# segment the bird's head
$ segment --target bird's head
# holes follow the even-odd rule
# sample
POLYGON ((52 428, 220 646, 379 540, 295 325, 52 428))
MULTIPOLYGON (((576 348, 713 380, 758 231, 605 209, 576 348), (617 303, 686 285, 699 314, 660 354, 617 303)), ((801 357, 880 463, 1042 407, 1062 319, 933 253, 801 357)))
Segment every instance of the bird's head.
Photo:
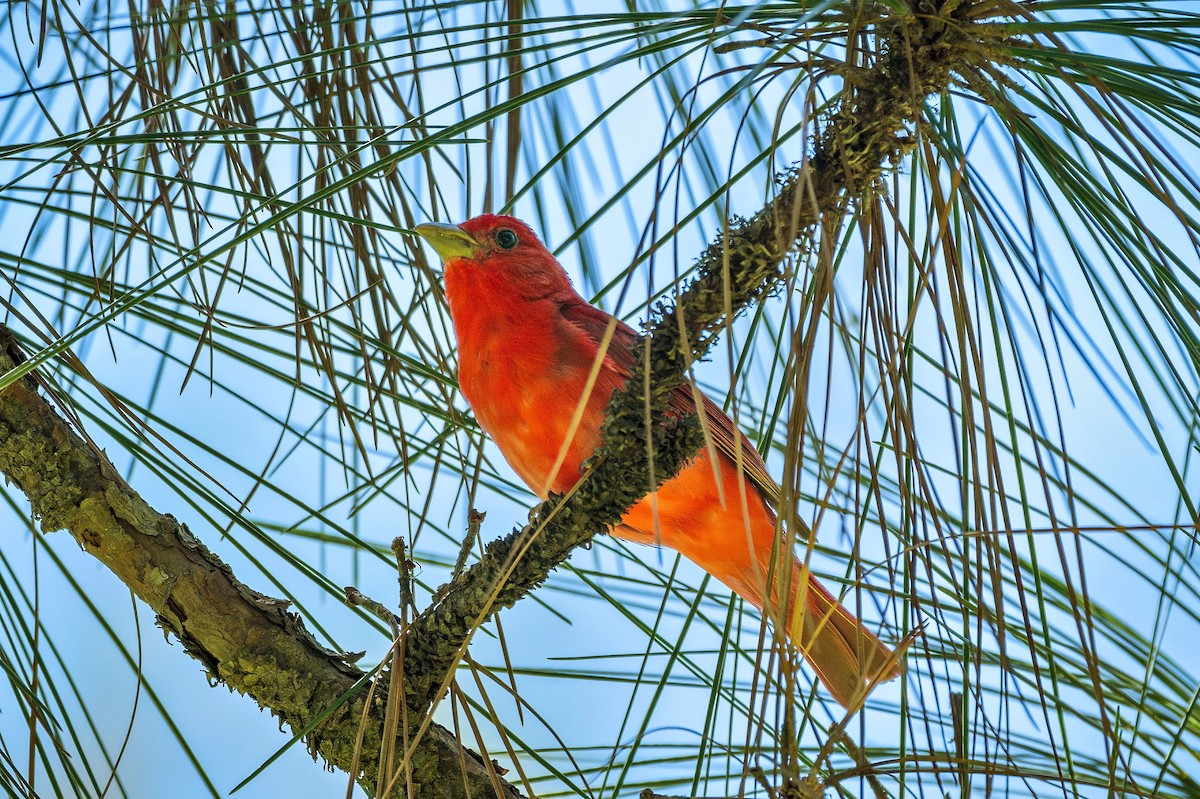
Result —
POLYGON ((574 292, 565 271, 528 225, 510 216, 484 214, 457 225, 429 223, 416 226, 415 231, 430 244, 443 261, 448 293, 453 294, 460 285, 471 284, 477 289, 503 290, 527 299, 544 298, 565 290, 574 292))

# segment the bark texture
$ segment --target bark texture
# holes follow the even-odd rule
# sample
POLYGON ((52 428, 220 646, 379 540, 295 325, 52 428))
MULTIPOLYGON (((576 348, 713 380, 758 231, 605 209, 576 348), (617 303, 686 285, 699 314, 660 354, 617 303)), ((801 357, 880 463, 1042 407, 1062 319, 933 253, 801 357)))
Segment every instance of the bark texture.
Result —
MULTIPOLYGON (((43 395, 33 377, 24 377, 0 392, 0 471, 26 494, 44 532, 66 529, 85 551, 97 558, 158 615, 159 624, 181 641, 187 653, 202 663, 212 678, 249 697, 296 730, 302 729, 363 679, 364 673, 343 656, 319 645, 285 601, 266 596, 246 586, 178 520, 149 506, 118 474, 105 457, 70 427, 43 395)), ((461 747, 450 731, 433 724, 414 758, 414 781, 423 797, 492 797, 500 784, 502 799, 520 794, 507 783, 494 783, 481 757, 461 747)), ((310 750, 341 770, 351 771, 367 690, 363 685, 349 701, 344 701, 306 738, 310 750)), ((358 778, 371 790, 375 754, 380 750, 387 680, 383 678, 367 713, 358 778)), ((0 374, 10 371, 22 358, 10 333, 0 325, 0 374)))

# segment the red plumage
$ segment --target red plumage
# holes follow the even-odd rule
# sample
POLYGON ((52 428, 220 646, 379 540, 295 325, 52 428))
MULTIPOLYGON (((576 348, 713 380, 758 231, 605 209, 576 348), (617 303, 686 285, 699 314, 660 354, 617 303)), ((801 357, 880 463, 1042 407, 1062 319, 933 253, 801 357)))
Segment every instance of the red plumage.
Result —
MULTIPOLYGON (((609 396, 624 382, 633 361, 634 330, 578 296, 562 268, 527 225, 510 217, 483 215, 452 228, 431 226, 421 231, 443 255, 446 293, 458 342, 460 387, 478 419, 517 473, 540 496, 569 490, 580 478, 580 466, 601 443, 600 428, 609 396)), ((706 433, 712 443, 674 478, 629 510, 613 534, 643 544, 660 544, 680 552, 761 610, 765 604, 777 520, 766 498, 777 492, 758 453, 715 403, 686 383, 672 395, 671 406, 680 413, 695 412, 695 396, 701 399, 706 433)), ((899 659, 845 609, 793 556, 786 628, 835 699, 848 708, 860 704, 868 686, 899 674, 899 659)))

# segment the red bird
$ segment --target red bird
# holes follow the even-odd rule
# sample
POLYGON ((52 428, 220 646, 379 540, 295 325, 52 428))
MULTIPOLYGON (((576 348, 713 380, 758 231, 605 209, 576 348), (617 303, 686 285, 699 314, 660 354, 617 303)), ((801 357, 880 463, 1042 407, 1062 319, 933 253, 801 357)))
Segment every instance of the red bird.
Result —
MULTIPOLYGON (((424 224, 415 229, 443 258, 446 295, 457 339, 460 387, 482 427, 494 440, 515 471, 538 496, 567 492, 580 478, 580 466, 602 443, 600 428, 610 394, 624 383, 633 365, 634 330, 589 303, 574 290, 565 271, 526 224, 507 216, 481 215, 460 225, 424 224)), ((670 404, 679 413, 695 413, 694 396, 702 399, 704 428, 711 443, 675 477, 630 509, 612 534, 642 544, 661 544, 680 552, 761 610, 771 594, 773 607, 779 608, 778 589, 769 593, 766 586, 777 521, 768 499, 779 495, 760 455, 714 402, 687 383, 676 390, 670 404)), ((869 686, 899 674, 899 658, 835 599, 793 555, 786 629, 835 699, 848 708, 860 707, 869 686)))

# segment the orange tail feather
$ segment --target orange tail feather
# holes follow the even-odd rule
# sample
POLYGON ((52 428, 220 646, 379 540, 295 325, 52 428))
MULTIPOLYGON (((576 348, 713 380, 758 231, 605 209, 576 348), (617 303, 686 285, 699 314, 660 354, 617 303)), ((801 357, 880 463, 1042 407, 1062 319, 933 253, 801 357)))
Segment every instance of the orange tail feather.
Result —
POLYGON ((792 576, 792 600, 789 612, 789 638, 802 652, 826 688, 843 707, 854 709, 860 708, 870 688, 876 684, 891 680, 900 674, 901 664, 899 655, 883 643, 830 594, 804 566, 797 561, 792 576))

